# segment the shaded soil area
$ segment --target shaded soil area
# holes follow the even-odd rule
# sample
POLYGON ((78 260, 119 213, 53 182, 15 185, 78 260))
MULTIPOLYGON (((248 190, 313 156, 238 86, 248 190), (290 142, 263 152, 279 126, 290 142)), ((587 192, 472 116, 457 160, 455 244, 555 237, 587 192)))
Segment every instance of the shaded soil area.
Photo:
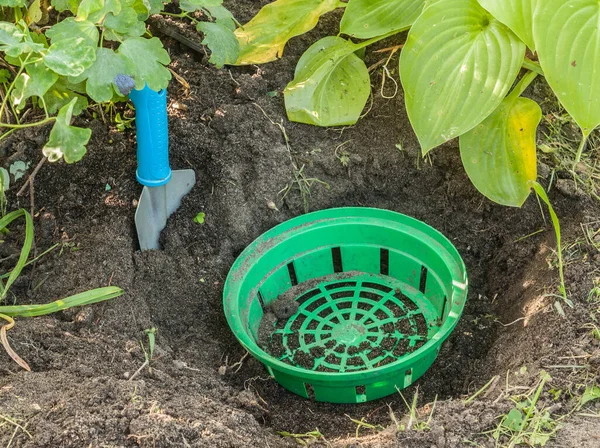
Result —
MULTIPOLYGON (((28 268, 14 286, 14 298, 21 304, 47 301, 108 284, 121 286, 126 294, 107 303, 33 319, 19 319, 9 334, 10 345, 32 366, 31 374, 22 370, 0 350, 0 416, 0 444, 21 447, 296 447, 294 439, 277 434, 282 431, 299 434, 317 430, 326 438, 317 443, 336 446, 456 447, 475 439, 484 446, 490 442, 479 433, 495 428, 497 417, 511 409, 508 400, 499 400, 507 386, 533 387, 542 368, 552 374, 552 387, 564 391, 556 401, 558 415, 572 403, 573 384, 592 384, 598 376, 600 346, 590 332, 591 314, 598 305, 587 301, 600 267, 600 251, 584 241, 581 224, 598 221, 599 204, 583 195, 552 189, 549 195, 562 221, 566 253, 566 281, 573 308, 563 304, 565 318, 553 308, 558 281, 553 230, 532 196, 520 210, 497 206, 478 194, 462 170, 456 143, 436 149, 427 160, 420 159, 418 143, 408 123, 401 93, 389 100, 375 93, 371 110, 356 126, 342 129, 323 129, 287 122, 281 92, 291 79, 296 59, 315 39, 338 27, 336 14, 325 17, 315 31, 291 41, 282 60, 268 65, 218 70, 180 44, 165 38, 173 60, 171 68, 189 84, 189 90, 173 79, 169 91, 171 161, 174 169, 194 168, 198 182, 169 221, 161 237, 162 251, 139 252, 133 219, 140 188, 135 179, 135 130, 120 131, 84 115, 78 123, 94 129, 87 156, 77 165, 46 164, 35 179, 36 245, 39 253, 57 243, 59 247, 28 268), (457 247, 466 264, 470 283, 466 311, 431 369, 411 388, 402 392, 409 403, 418 387, 419 417, 426 420, 433 401, 438 400, 426 431, 396 431, 407 419, 407 408, 400 394, 360 405, 334 405, 302 399, 277 385, 257 361, 246 356, 229 329, 222 308, 223 282, 236 256, 262 232, 305 211, 344 206, 369 206, 394 210, 424 221, 445 234, 457 247), (148 345, 144 329, 156 328, 156 346, 150 366, 140 371, 148 345), (388 428, 380 432, 362 427, 356 440, 357 424, 348 417, 388 428), (501 377, 468 405, 462 402, 497 375, 501 377), (204 225, 192 220, 200 211, 206 214, 204 225), (289 147, 279 125, 285 127, 289 147)), ((37 164, 47 131, 16 132, 2 150, 37 164)), ((569 440, 586 430, 579 447, 600 437, 597 427, 582 416, 546 445, 571 447, 569 440)), ((244 23, 266 1, 229 3, 237 18, 244 23)), ((9 208, 29 207, 29 198, 15 196, 19 183, 8 194, 9 208)), ((18 250, 21 227, 15 225, 3 258, 18 250)), ((368 51, 368 66, 381 57, 368 51)), ((371 81, 378 87, 381 76, 376 70, 371 81)), ((569 182, 566 172, 557 174, 569 182)))

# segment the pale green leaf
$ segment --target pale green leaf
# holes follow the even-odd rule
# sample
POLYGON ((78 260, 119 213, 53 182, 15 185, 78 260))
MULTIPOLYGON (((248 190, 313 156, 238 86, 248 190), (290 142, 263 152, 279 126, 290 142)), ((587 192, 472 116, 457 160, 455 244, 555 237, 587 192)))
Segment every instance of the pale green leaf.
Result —
MULTIPOLYGON (((79 115, 88 105, 88 101, 86 97, 77 93, 74 89, 85 92, 85 88, 81 90, 78 86, 74 86, 65 79, 67 78, 60 78, 49 90, 43 97, 49 114, 54 115, 60 109, 74 100, 73 115, 79 115)), ((41 103, 39 107, 43 107, 41 103)))
POLYGON ((76 38, 80 37, 85 39, 87 44, 95 47, 98 43, 99 34, 95 24, 87 20, 77 21, 72 17, 68 17, 54 25, 46 31, 46 36, 50 39, 53 44, 61 40, 76 38))
POLYGON ((75 80, 79 81, 87 78, 86 88, 86 92, 95 102, 103 102, 111 100, 117 91, 114 87, 114 80, 117 75, 126 74, 135 72, 135 68, 130 61, 126 57, 107 48, 98 48, 96 54, 96 59, 93 65, 82 74, 83 75, 75 80))
POLYGON ((235 65, 260 64, 275 60, 283 55, 284 47, 289 39, 307 32, 316 26, 320 16, 338 7, 340 0, 278 0, 263 7, 255 17, 248 23, 235 31, 237 37, 240 44, 240 55, 235 65))
POLYGON ((205 45, 211 50, 211 55, 209 62, 214 64, 219 68, 226 64, 235 64, 239 53, 239 44, 232 30, 218 23, 206 22, 200 22, 197 26, 198 31, 202 32, 205 36, 202 42, 205 45))
POLYGON ((0 0, 0 6, 3 7, 26 7, 28 2, 25 0, 0 0))
POLYGON ((41 62, 30 64, 26 67, 26 72, 20 74, 16 80, 14 88, 11 94, 13 105, 20 109, 24 107, 27 99, 33 96, 43 97, 50 88, 55 84, 59 77, 56 73, 49 69, 41 62))
POLYGON ((77 15, 77 20, 88 20, 94 23, 98 23, 102 22, 108 13, 119 14, 121 10, 121 0, 82 0, 78 8, 77 15))
POLYGON ((533 16, 539 0, 478 0, 481 5, 497 19, 507 26, 533 51, 535 51, 535 45, 533 35, 533 16))
POLYGON ((62 12, 68 10, 76 15, 79 4, 79 0, 51 0, 51 4, 58 12, 62 12))
POLYGON ((28 34, 12 23, 0 21, 0 52, 4 52, 7 56, 16 58, 23 54, 34 52, 39 52, 44 50, 44 45, 37 43, 35 43, 28 34))
POLYGON ((146 83, 153 90, 158 91, 167 87, 168 83, 171 78, 171 74, 165 66, 170 63, 169 55, 158 38, 147 39, 139 37, 126 39, 118 49, 118 52, 127 58, 135 69, 134 76, 136 83, 136 89, 142 89, 146 83))
POLYGON ((589 402, 592 401, 600 399, 600 386, 594 385, 595 386, 590 386, 586 387, 586 389, 581 399, 579 406, 583 406, 589 402))
POLYGON ((142 36, 146 30, 145 22, 138 20, 138 13, 131 7, 123 7, 120 13, 116 15, 112 13, 107 14, 103 24, 106 29, 105 36, 106 40, 121 40, 118 35, 138 37, 142 36), (115 33, 111 33, 112 30, 115 33))
POLYGON ((399 31, 413 24, 417 17, 421 14, 424 4, 424 0, 350 0, 345 10, 340 26, 341 33, 347 34, 359 38, 366 39, 383 35, 395 31, 399 31))
POLYGON ((521 411, 515 408, 514 408, 504 417, 503 425, 513 431, 517 432, 522 430, 524 422, 523 415, 521 411))
POLYGON ((361 47, 341 38, 330 36, 320 40, 311 46, 302 56, 297 65, 294 79, 286 88, 284 92, 286 109, 289 120, 321 126, 332 126, 351 125, 356 123, 368 99, 370 92, 370 80, 368 71, 364 61, 354 54, 361 47))
POLYGON ((192 12, 198 10, 205 10, 215 21, 232 30, 235 30, 235 23, 234 18, 230 11, 225 8, 222 4, 222 0, 182 0, 180 3, 180 8, 185 11, 192 12))
POLYGON ((89 44, 88 40, 82 36, 58 41, 51 45, 44 57, 44 62, 46 66, 62 76, 78 76, 93 64, 95 57, 95 46, 89 44))
POLYGON ((540 63, 547 81, 564 107, 579 125, 586 136, 600 124, 600 3, 596 0, 542 0, 539 5, 534 18, 534 36, 540 63))
POLYGON ((91 136, 91 130, 77 127, 70 125, 76 100, 74 98, 70 103, 62 107, 58 114, 47 143, 43 149, 43 154, 47 157, 49 161, 54 162, 62 158, 68 163, 78 162, 86 152, 85 144, 86 146, 91 136))
POLYGON ((433 148, 470 130, 494 111, 504 98, 519 72, 525 53, 525 45, 504 25, 495 19, 474 0, 442 0, 427 7, 411 28, 400 61, 401 80, 405 91, 406 106, 410 120, 420 142, 424 154, 433 148))
POLYGON ((508 206, 520 207, 531 193, 530 181, 535 181, 537 176, 536 143, 536 130, 542 116, 541 109, 535 101, 525 98, 509 95, 493 113, 480 124, 460 137, 460 152, 464 168, 475 187, 484 195, 496 203, 508 206))

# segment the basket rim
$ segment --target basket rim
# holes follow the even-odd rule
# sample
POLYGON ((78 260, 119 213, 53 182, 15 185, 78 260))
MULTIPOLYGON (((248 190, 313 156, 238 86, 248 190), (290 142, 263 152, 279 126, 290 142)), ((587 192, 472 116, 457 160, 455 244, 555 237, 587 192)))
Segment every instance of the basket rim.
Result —
MULTIPOLYGON (((427 224, 409 216, 393 211, 368 207, 345 207, 325 209, 301 215, 279 224, 265 232, 248 245, 235 261, 228 274, 223 290, 223 305, 227 321, 232 332, 243 347, 262 363, 273 369, 300 380, 333 387, 340 382, 350 382, 356 384, 368 384, 396 374, 400 369, 408 369, 425 357, 437 355, 437 348, 453 331, 464 309, 468 287, 466 268, 458 251, 446 236, 427 224), (340 224, 349 224, 354 219, 366 218, 373 219, 399 230, 409 227, 427 237, 438 244, 436 249, 445 251, 440 255, 451 272, 452 282, 451 295, 448 299, 450 308, 446 320, 433 337, 415 351, 402 357, 396 361, 374 369, 348 372, 322 372, 305 369, 280 361, 264 350, 252 339, 242 322, 238 308, 232 305, 237 302, 238 293, 253 259, 259 259, 267 255, 269 251, 293 235, 319 226, 324 223, 336 221, 340 224)), ((286 264, 287 260, 283 260, 273 271, 286 264)), ((257 291, 260 285, 256 285, 252 292, 257 291)))

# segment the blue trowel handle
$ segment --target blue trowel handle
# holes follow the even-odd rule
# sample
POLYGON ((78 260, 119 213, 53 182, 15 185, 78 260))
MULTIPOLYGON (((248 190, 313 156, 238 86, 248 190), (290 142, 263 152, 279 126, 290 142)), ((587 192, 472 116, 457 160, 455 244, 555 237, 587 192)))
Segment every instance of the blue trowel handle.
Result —
POLYGON ((137 180, 143 185, 151 187, 157 187, 168 183, 172 174, 169 164, 168 145, 168 128, 166 98, 166 89, 157 92, 146 86, 141 90, 133 90, 128 94, 136 109, 136 119, 137 153, 138 167, 136 173, 137 180))

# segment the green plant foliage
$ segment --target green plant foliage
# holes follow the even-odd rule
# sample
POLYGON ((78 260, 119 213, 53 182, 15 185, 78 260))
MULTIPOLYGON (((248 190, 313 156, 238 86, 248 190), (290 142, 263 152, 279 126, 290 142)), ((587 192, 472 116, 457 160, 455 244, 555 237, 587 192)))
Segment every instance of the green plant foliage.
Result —
POLYGON ((225 26, 218 23, 206 22, 201 22, 196 25, 198 30, 206 35, 202 43, 211 49, 211 56, 209 61, 219 68, 227 64, 235 64, 240 50, 239 43, 235 35, 230 32, 225 26))
POLYGON ((600 124, 600 59, 598 55, 600 51, 600 3, 595 0, 541 0, 534 18, 534 36, 541 66, 544 72, 546 79, 561 103, 581 128, 585 137, 600 124))
POLYGON ((484 8, 496 18, 507 26, 533 51, 535 51, 535 46, 533 34, 533 16, 539 0, 505 0, 501 1, 495 0, 478 0, 480 5, 484 8))
POLYGON ((286 110, 290 120, 322 126, 352 125, 358 120, 370 93, 370 80, 367 68, 362 60, 355 53, 361 46, 341 38, 331 36, 320 40, 311 46, 301 58, 297 66, 294 79, 284 90, 286 110))
MULTIPOLYGON (((71 126, 71 120, 88 106, 88 97, 95 102, 125 101, 113 81, 117 75, 125 75, 134 79, 136 87, 140 90, 146 84, 154 90, 165 89, 172 75, 166 66, 170 63, 170 58, 159 39, 147 33, 145 22, 151 14, 161 13, 169 1, 151 0, 51 0, 51 6, 61 14, 49 14, 44 3, 37 0, 30 2, 10 0, 0 0, 0 7, 3 7, 0 23, 0 51, 12 70, 1 69, 0 88, 4 88, 0 109, 0 141, 17 129, 56 122, 43 152, 53 161, 63 158, 69 163, 79 160, 85 152, 85 146, 89 140, 89 131, 71 126), (46 116, 38 121, 21 123, 21 113, 28 108, 40 108, 46 116), (8 122, 2 122, 8 116, 12 117, 8 122)), ((221 0, 190 0, 179 2, 182 11, 178 16, 193 23, 204 35, 204 41, 212 51, 210 60, 219 66, 236 61, 239 48, 234 32, 236 24, 231 13, 224 8, 221 0), (201 12, 204 22, 195 18, 197 10, 201 12)))
POLYGON ((342 19, 340 25, 340 32, 358 38, 366 39, 383 35, 395 31, 400 31, 413 24, 422 11, 424 4, 424 0, 350 0, 347 5, 342 19))
POLYGON ((251 21, 242 27, 238 28, 235 33, 240 45, 240 53, 236 65, 259 64, 275 60, 283 55, 284 48, 289 39, 304 33, 315 27, 321 15, 331 11, 339 6, 339 0, 278 0, 263 7, 251 21))
POLYGON ((51 131, 49 139, 43 150, 44 155, 52 162, 64 158, 67 163, 77 162, 82 158, 86 151, 85 145, 87 144, 91 136, 91 130, 76 127, 70 125, 74 107, 77 99, 73 98, 69 103, 61 108, 51 131))
POLYGON ((536 138, 536 131, 542 115, 539 105, 534 101, 527 98, 519 97, 520 91, 516 88, 491 115, 473 129, 460 137, 460 151, 463 165, 471 181, 480 192, 493 201, 503 205, 520 207, 524 203, 531 191, 530 181, 535 181, 537 177, 536 138))
POLYGON ((411 28, 400 61, 401 78, 406 96, 406 106, 410 120, 425 154, 431 149, 472 129, 496 109, 507 93, 519 72, 525 52, 525 45, 505 26, 480 7, 476 0, 444 0, 436 3, 426 9, 411 28))

